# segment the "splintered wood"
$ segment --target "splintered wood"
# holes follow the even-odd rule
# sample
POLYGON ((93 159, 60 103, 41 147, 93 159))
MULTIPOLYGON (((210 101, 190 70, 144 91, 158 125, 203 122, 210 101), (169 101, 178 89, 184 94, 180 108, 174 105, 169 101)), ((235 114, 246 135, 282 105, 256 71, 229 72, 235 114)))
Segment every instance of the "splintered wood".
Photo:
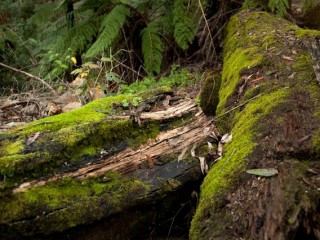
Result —
POLYGON ((145 113, 141 114, 141 118, 161 121, 161 120, 180 117, 191 112, 197 111, 193 120, 184 126, 170 130, 162 132, 158 135, 156 139, 151 139, 145 144, 138 149, 127 148, 119 153, 101 160, 90 165, 85 165, 74 171, 57 175, 49 179, 23 183, 12 191, 15 193, 22 192, 30 188, 45 185, 46 183, 56 181, 64 177, 70 177, 82 180, 91 177, 103 175, 108 171, 112 170, 124 175, 132 173, 139 168, 142 163, 152 159, 156 159, 162 155, 165 155, 173 153, 177 153, 177 161, 180 153, 189 146, 204 139, 212 133, 213 129, 212 120, 209 120, 200 109, 198 109, 195 103, 191 101, 187 101, 177 106, 172 107, 164 111, 149 113, 145 113))

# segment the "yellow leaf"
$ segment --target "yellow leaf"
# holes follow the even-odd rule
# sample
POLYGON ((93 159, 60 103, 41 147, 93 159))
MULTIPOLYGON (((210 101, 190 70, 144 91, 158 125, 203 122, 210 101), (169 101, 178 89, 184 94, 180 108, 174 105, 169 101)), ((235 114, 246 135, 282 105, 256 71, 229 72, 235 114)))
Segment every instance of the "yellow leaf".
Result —
POLYGON ((80 77, 84 77, 88 76, 88 72, 82 72, 81 74, 80 72, 80 77))
POLYGON ((71 57, 71 60, 76 66, 77 62, 77 61, 75 57, 71 57))

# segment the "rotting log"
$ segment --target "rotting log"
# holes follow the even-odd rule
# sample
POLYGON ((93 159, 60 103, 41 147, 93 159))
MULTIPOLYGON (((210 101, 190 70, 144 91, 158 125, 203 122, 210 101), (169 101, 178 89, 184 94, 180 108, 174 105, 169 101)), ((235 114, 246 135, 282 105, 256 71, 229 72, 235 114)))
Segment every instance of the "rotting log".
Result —
POLYGON ((222 78, 217 109, 217 119, 215 124, 221 133, 231 132, 233 140, 224 146, 224 155, 217 163, 213 165, 201 186, 200 202, 192 222, 189 239, 320 239, 320 151, 320 95, 319 78, 320 32, 302 29, 283 19, 265 12, 249 11, 242 11, 231 18, 227 28, 227 33, 224 43, 224 57, 222 78), (278 174, 271 177, 264 177, 247 173, 248 169, 269 169, 278 174))
MULTIPOLYGON (((24 126, 0 133, 0 171, 1 175, 0 210, 0 238, 11 239, 21 239, 37 237, 44 238, 53 233, 61 232, 80 225, 86 225, 145 204, 158 201, 171 192, 182 188, 185 184, 199 180, 202 176, 197 158, 191 156, 190 150, 197 144, 201 145, 213 132, 212 120, 206 117, 194 101, 178 96, 173 96, 173 92, 166 88, 159 88, 138 96, 141 100, 139 106, 127 109, 120 104, 125 100, 130 102, 137 96, 123 95, 97 100, 79 109, 66 113, 35 121, 24 126), (150 112, 143 112, 146 108, 150 112)), ((121 236, 121 230, 110 230, 112 239, 124 239, 134 230, 127 227, 124 232, 128 235, 121 236)), ((135 222, 145 222, 142 216, 136 216, 135 222)), ((201 149, 201 154, 206 154, 205 146, 201 149)))

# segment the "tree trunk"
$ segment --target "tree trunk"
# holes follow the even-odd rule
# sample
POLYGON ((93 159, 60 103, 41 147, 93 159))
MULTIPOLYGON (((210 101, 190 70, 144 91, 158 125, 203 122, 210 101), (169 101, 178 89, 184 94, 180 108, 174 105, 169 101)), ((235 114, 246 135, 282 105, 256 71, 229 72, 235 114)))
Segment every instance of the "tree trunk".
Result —
POLYGON ((212 166, 202 185, 200 202, 191 226, 189 239, 320 239, 320 164, 319 160, 320 132, 320 98, 319 79, 320 32, 301 29, 287 21, 264 12, 242 11, 231 18, 227 28, 227 33, 224 43, 224 57, 222 79, 217 110, 218 117, 215 123, 220 132, 231 132, 232 140, 224 145, 224 156, 212 166), (253 169, 260 169, 246 172, 253 169))
MULTIPOLYGON (((198 181, 203 175, 200 170, 198 157, 191 153, 191 149, 198 151, 201 147, 201 154, 205 155, 209 150, 205 141, 213 131, 212 121, 205 116, 195 102, 181 95, 174 95, 170 89, 164 87, 145 92, 139 96, 121 95, 97 100, 77 110, 32 122, 22 127, 0 133, 0 171, 1 175, 0 210, 0 238, 15 239, 38 236, 43 237, 81 225, 112 217, 116 213, 131 211, 129 215, 133 220, 131 225, 121 223, 121 218, 114 218, 110 223, 108 235, 112 239, 126 239, 136 231, 129 226, 146 225, 146 219, 151 217, 149 212, 129 210, 132 208, 156 202, 172 192, 180 189, 187 183, 198 181), (138 106, 133 106, 137 99, 141 100, 138 106), (123 226, 122 230, 113 226, 123 226)), ((126 213, 122 218, 129 218, 126 213)))

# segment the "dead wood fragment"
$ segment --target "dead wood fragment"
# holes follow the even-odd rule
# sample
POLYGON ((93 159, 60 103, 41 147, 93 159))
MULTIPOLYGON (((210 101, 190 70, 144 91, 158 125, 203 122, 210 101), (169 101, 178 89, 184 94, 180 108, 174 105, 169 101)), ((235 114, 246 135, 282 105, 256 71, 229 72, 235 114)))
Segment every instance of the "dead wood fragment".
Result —
MULTIPOLYGON (((213 131, 212 120, 207 118, 200 110, 197 115, 197 117, 194 121, 187 125, 171 130, 160 133, 156 139, 150 141, 146 144, 143 145, 138 149, 127 148, 119 153, 95 163, 80 168, 75 171, 57 175, 47 180, 38 180, 22 184, 13 190, 13 193, 23 192, 32 187, 42 186, 49 182, 53 182, 65 177, 70 177, 78 179, 86 179, 90 177, 100 176, 109 171, 116 171, 123 175, 126 175, 131 173, 138 169, 141 163, 145 161, 147 156, 153 159, 156 159, 162 155, 173 153, 179 153, 189 146, 204 139, 209 136, 212 131, 213 131)), ((188 109, 192 109, 196 106, 188 102, 169 110, 169 116, 174 117, 183 113, 188 109)), ((159 119, 165 118, 163 111, 158 115, 149 115, 149 117, 153 117, 159 119)))

